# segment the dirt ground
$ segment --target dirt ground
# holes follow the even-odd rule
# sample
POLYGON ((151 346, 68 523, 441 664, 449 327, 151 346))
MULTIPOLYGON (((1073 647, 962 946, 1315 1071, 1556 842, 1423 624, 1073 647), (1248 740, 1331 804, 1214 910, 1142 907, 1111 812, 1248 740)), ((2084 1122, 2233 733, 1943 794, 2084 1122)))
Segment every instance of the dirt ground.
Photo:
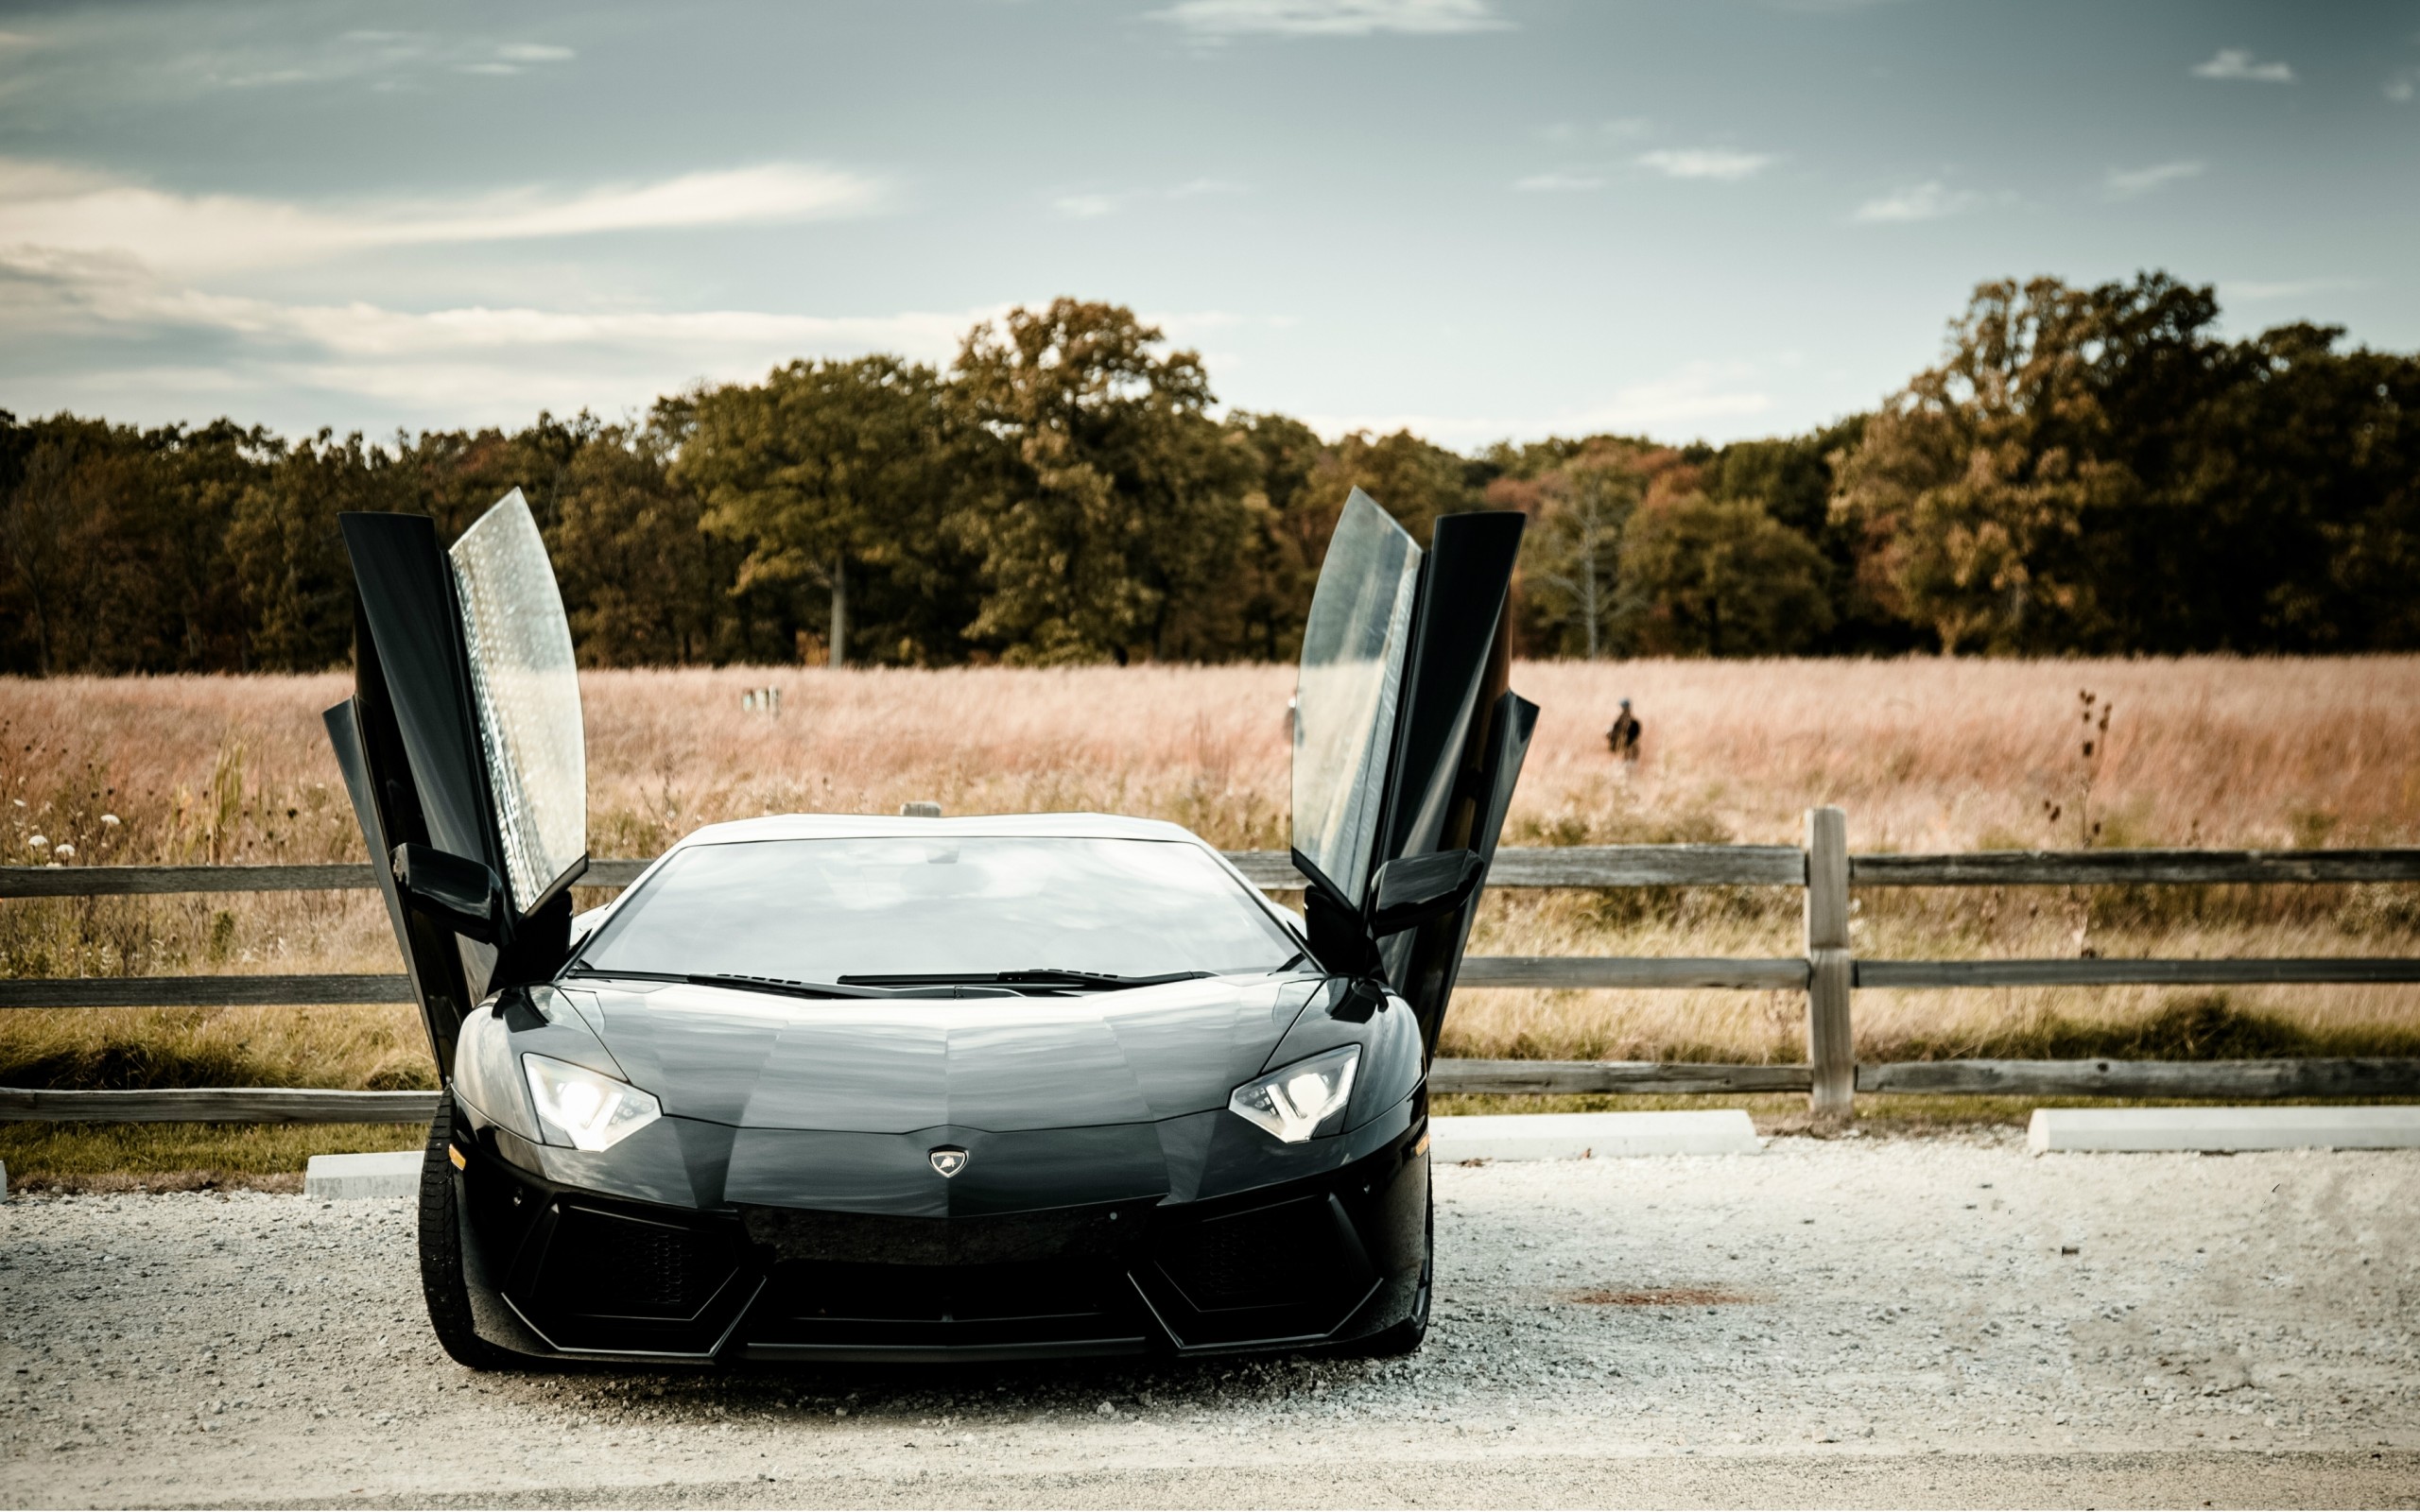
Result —
POLYGON ((407 1206, 251 1193, 20 1196, 0 1207, 0 1501, 18 1505, 245 1503, 1091 1505, 2414 1504, 2420 1483, 2420 1152, 2029 1157, 2014 1135, 1774 1142, 1759 1156, 1446 1167, 1438 1173, 1441 1302, 1427 1347, 1410 1360, 935 1371, 472 1375, 442 1358, 421 1313, 407 1206))

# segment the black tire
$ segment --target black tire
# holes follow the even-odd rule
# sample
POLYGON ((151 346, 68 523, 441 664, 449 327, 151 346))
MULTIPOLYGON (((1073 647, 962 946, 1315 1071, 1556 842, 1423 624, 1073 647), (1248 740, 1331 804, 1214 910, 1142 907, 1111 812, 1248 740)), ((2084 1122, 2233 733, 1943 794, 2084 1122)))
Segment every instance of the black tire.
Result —
POLYGON ((464 1277, 454 1174, 449 1157, 454 1105, 449 1094, 441 1096, 425 1147, 420 1192, 419 1242, 422 1280, 430 1320, 442 1349, 458 1364, 475 1370, 510 1368, 522 1360, 477 1336, 464 1277))
POLYGON ((1424 1343, 1430 1317, 1434 1277, 1434 1216, 1433 1177, 1429 1179, 1425 1198, 1424 1254, 1411 1315, 1361 1341, 1354 1352, 1371 1358, 1398 1357, 1416 1352, 1424 1343))

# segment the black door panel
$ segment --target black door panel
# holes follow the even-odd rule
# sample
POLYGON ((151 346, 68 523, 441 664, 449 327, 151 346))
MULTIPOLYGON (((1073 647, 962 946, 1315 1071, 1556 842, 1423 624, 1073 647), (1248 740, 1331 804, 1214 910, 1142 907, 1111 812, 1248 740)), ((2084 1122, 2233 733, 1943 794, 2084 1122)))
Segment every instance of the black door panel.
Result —
POLYGON ((408 761, 408 773, 380 773, 388 782, 408 775, 425 834, 424 843, 501 871, 466 652, 463 646, 451 569, 430 519, 396 514, 343 514, 339 518, 369 636, 356 679, 375 679, 408 761))
POLYGON ((1511 510, 1440 516, 1426 553, 1357 489, 1338 524, 1306 626, 1296 703, 1293 789, 1295 863, 1313 883, 1305 902, 1314 951, 1332 971, 1382 975, 1411 1004, 1432 1054, 1478 903, 1477 892, 1461 907, 1409 928, 1388 927, 1374 912, 1372 883, 1378 869, 1397 860, 1458 851, 1492 858, 1538 710, 1509 691, 1509 591, 1526 517, 1511 510))
POLYGON ((1441 516, 1436 522, 1407 668, 1380 860, 1440 850, 1464 769, 1475 750, 1475 717, 1486 711, 1482 698, 1526 518, 1513 510, 1441 516))
POLYGON ((551 976, 568 946, 569 885, 586 866, 583 733, 567 626, 544 546, 517 490, 484 515, 448 553, 426 517, 348 513, 338 518, 356 582, 356 695, 324 716, 423 1010, 441 1075, 450 1075, 456 1032, 463 1015, 494 988, 551 976), (468 919, 463 899, 493 896, 492 918, 468 919), (419 857, 411 883, 397 869, 406 853, 419 857))

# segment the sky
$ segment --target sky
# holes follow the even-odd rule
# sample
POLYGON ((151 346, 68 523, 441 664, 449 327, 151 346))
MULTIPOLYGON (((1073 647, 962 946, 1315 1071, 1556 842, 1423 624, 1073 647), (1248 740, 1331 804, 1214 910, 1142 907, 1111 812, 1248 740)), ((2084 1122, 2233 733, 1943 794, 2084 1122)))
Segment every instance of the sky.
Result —
POLYGON ((2373 348, 2420 349, 2420 5, 1931 0, 884 0, 871 4, 120 3, 0 7, 0 407, 26 417, 66 409, 149 425, 228 415, 289 434, 527 424, 541 409, 620 419, 689 384, 752 380, 786 360, 889 351, 943 367, 974 323, 1064 294, 1128 304, 1204 358, 1222 406, 1295 414, 1328 435, 1407 426, 1452 447, 1609 430, 1711 441, 1797 432, 1876 404, 1933 359, 1978 281, 2045 274, 2089 284, 2156 268, 2218 288, 2230 335, 2311 319, 2373 348))

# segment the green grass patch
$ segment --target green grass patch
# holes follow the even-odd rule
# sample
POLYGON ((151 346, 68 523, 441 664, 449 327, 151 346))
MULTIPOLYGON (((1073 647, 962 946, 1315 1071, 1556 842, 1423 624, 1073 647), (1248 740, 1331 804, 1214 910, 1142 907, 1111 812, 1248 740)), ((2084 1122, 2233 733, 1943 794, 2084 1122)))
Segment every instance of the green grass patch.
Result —
POLYGON ((2345 1057, 2420 1057, 2420 1024, 2368 1022, 2346 1024, 2298 1022, 2278 1013, 2238 1007, 2222 990, 2168 1000, 2147 1018, 2119 1022, 2083 1020, 2055 1013, 1952 1036, 1903 1036, 1879 1043, 1861 1041, 1858 1058, 1869 1061, 1952 1059, 1956 1058, 2070 1059, 2100 1058, 2189 1061, 2345 1057))
POLYGON ((416 1124, 374 1124, 9 1123, 0 1125, 0 1161, 6 1162, 10 1189, 89 1190, 183 1190, 239 1187, 299 1191, 303 1169, 312 1155, 416 1149, 426 1140, 426 1127, 416 1124))
POLYGON ((300 1087, 387 1091, 434 1090, 437 1082, 424 1031, 412 1007, 367 1005, 14 1010, 0 1016, 0 1085, 60 1091, 215 1087, 300 1087))

